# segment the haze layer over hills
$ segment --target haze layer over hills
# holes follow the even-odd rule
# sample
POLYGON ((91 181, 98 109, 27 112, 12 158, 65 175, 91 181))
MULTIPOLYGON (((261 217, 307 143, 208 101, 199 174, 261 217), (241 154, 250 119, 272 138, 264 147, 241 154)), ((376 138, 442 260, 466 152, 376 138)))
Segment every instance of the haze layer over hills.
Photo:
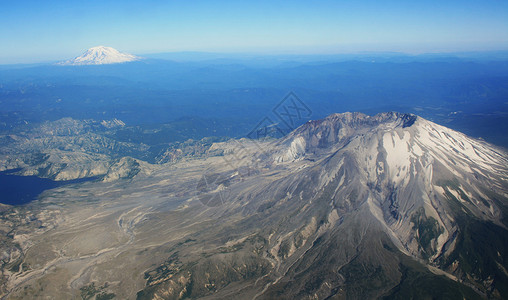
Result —
MULTIPOLYGON (((82 65, 41 64, 37 65, 0 65, 0 133, 5 134, 18 125, 33 124, 65 118, 103 120, 120 119, 130 128, 136 127, 141 132, 151 130, 162 124, 182 127, 179 142, 213 136, 240 137, 246 134, 292 91, 309 107, 313 119, 323 118, 334 112, 356 111, 371 114, 387 111, 399 111, 418 114, 425 118, 475 137, 480 137, 494 144, 507 147, 508 139, 504 129, 508 123, 507 111, 508 67, 505 56, 496 53, 423 55, 386 54, 329 56, 324 55, 294 56, 233 55, 186 53, 172 53, 123 63, 82 65)), ((100 58, 92 55, 89 62, 102 63, 100 58)), ((298 123, 284 132, 287 133, 302 123, 298 123)))

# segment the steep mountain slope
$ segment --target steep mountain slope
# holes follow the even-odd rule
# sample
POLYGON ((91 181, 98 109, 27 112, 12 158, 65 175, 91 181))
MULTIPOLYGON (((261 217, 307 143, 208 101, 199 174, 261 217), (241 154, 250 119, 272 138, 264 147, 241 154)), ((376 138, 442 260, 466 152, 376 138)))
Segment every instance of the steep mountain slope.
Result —
POLYGON ((319 163, 320 170, 314 175, 318 177, 318 190, 326 187, 332 181, 344 177, 341 171, 348 167, 353 169, 349 172, 359 173, 356 183, 369 190, 372 209, 378 213, 377 215, 403 243, 405 249, 415 255, 419 253, 433 260, 448 249, 443 245, 454 232, 454 217, 458 212, 451 212, 459 203, 470 216, 502 225, 502 204, 496 199, 506 197, 508 162, 505 153, 487 144, 467 137, 467 136, 412 115, 390 113, 370 117, 360 114, 333 115, 322 121, 308 123, 297 130, 280 143, 285 150, 275 155, 274 160, 280 162, 309 158, 327 157, 319 163), (417 245, 411 245, 412 238, 407 230, 412 222, 411 216, 418 212, 436 219, 436 225, 444 230, 435 244, 426 249, 418 249, 417 245), (347 166, 347 157, 351 157, 353 166, 347 166), (500 193, 497 198, 491 195, 496 192, 500 193))
POLYGON ((319 161, 313 167, 303 172, 301 181, 308 187, 315 187, 310 195, 323 195, 338 212, 339 217, 358 209, 366 209, 378 222, 377 227, 388 235, 400 252, 422 260, 431 265, 439 267, 491 296, 498 296, 501 289, 506 296, 505 287, 508 279, 506 271, 506 209, 508 162, 504 152, 482 142, 415 116, 390 113, 370 117, 360 114, 349 114, 333 115, 323 120, 305 124, 279 144, 282 148, 273 157, 273 161, 292 163, 296 161, 309 159, 319 161))
MULTIPOLYGON (((506 295, 506 229, 503 211, 506 207, 508 163, 505 153, 491 146, 415 116, 393 113, 380 114, 370 118, 362 113, 333 115, 323 120, 306 123, 283 140, 271 146, 260 145, 264 151, 252 150, 255 158, 243 162, 245 168, 270 170, 265 175, 243 176, 244 182, 235 184, 232 175, 223 175, 224 182, 217 186, 228 186, 227 201, 222 197, 222 217, 240 216, 241 220, 221 229, 226 232, 249 232, 247 239, 232 245, 233 250, 222 250, 227 253, 246 253, 236 249, 259 247, 256 263, 244 270, 239 270, 232 254, 228 265, 223 261, 228 254, 205 251, 207 259, 190 260, 175 277, 183 276, 190 285, 179 287, 169 278, 154 287, 152 281, 141 296, 155 297, 164 295, 178 298, 178 294, 167 294, 168 290, 183 291, 192 297, 218 291, 217 281, 222 283, 223 293, 216 294, 217 299, 226 295, 230 282, 249 282, 249 273, 255 280, 240 289, 248 295, 254 289, 258 298, 374 298, 386 296, 403 298, 408 295, 436 297, 443 293, 457 299, 476 297, 475 292, 456 282, 462 282, 472 287, 481 295, 495 297, 506 295), (223 273, 238 272, 243 275, 230 278, 214 278, 214 268, 225 269, 223 273), (473 242, 486 234, 491 241, 480 245, 473 242), (214 285, 212 290, 204 291, 194 287, 202 285, 214 285), (477 261, 482 252, 493 254, 481 262, 477 261), (415 282, 420 282, 422 289, 407 289, 415 282), (490 248, 492 244, 501 245, 495 250, 490 248), (272 268, 262 267, 269 261, 272 268)), ((211 193, 225 193, 218 188, 211 193)), ((193 251, 178 249, 181 254, 193 251)))
MULTIPOLYGON (((207 152, 224 154, 151 167, 152 172, 121 180, 112 177, 113 182, 86 183, 82 186, 66 187, 47 193, 40 202, 17 210, 3 208, 1 228, 9 232, 2 244, 2 293, 9 298, 38 297, 68 298, 116 296, 123 299, 174 299, 193 298, 216 299, 374 299, 444 298, 449 299, 508 298, 508 235, 506 216, 508 200, 508 155, 502 150, 413 115, 386 113, 371 117, 357 113, 334 114, 322 120, 308 122, 281 140, 234 140, 213 144, 207 152)), ((119 175, 130 169, 136 162, 123 160, 114 165, 119 175)))
POLYGON ((76 57, 73 59, 65 61, 58 63, 61 65, 98 65, 109 64, 122 63, 140 60, 141 58, 131 54, 121 52, 111 47, 101 46, 97 46, 91 48, 86 51, 81 55, 76 57))

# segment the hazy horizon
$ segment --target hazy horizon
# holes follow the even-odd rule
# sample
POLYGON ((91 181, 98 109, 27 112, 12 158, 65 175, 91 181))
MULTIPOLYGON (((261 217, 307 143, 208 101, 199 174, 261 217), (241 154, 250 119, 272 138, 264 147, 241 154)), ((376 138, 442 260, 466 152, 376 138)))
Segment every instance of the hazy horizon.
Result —
MULTIPOLYGON (((504 48, 488 50, 454 51, 405 52, 401 51, 366 51, 332 52, 312 52, 308 53, 304 52, 261 52, 247 51, 243 52, 211 51, 172 51, 150 52, 138 53, 125 51, 115 48, 121 52, 132 54, 143 58, 152 59, 169 59, 173 56, 179 58, 175 60, 190 61, 212 60, 215 59, 234 59, 261 58, 282 58, 286 59, 297 58, 307 58, 311 61, 315 58, 338 58, 345 59, 350 58, 373 57, 412 57, 416 58, 428 56, 444 56, 470 58, 474 58, 480 56, 489 55, 488 59, 497 60, 501 59, 503 60, 508 59, 508 48, 504 48)), ((98 46, 108 46, 106 45, 96 45, 84 49, 78 53, 74 53, 69 56, 65 56, 13 60, 4 60, 0 56, 0 65, 26 65, 49 64, 74 58, 82 54, 90 48, 98 46)))
POLYGON ((80 2, 76 1, 24 1, 5 3, 0 14, 0 28, 10 28, 0 35, 0 64, 27 63, 67 59, 80 54, 88 48, 99 45, 110 46, 124 52, 139 54, 192 51, 198 52, 281 54, 334 54, 363 52, 399 52, 412 54, 504 50, 508 50, 508 3, 491 1, 448 1, 444 3, 437 1, 416 2, 394 1, 380 3, 373 1, 340 2, 336 1, 322 1, 315 3, 296 1, 289 4, 282 1, 248 1, 239 3, 230 1, 219 1, 212 3, 198 1, 191 4, 182 2, 166 2, 155 0, 144 2, 114 0, 106 3, 99 1, 80 2))

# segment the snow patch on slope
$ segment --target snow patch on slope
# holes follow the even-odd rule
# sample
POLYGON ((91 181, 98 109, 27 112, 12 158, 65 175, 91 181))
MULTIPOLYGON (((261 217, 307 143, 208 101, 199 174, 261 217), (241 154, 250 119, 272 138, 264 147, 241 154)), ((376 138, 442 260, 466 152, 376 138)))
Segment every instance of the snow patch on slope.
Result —
POLYGON ((278 163, 289 162, 295 161, 301 158, 305 155, 306 142, 304 138, 300 136, 292 140, 290 144, 285 151, 281 153, 277 156, 275 157, 275 161, 278 163))

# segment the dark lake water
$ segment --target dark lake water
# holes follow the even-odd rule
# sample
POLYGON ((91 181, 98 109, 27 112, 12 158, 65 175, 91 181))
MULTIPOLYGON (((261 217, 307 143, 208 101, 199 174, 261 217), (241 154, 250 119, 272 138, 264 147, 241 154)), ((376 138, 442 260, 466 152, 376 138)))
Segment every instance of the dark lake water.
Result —
POLYGON ((9 171, 0 172, 0 203, 12 205, 20 205, 25 204, 37 199, 37 198, 43 191, 69 184, 79 183, 98 179, 96 178, 87 178, 65 181, 55 181, 48 179, 35 176, 21 176, 13 174, 17 170, 11 170, 9 171))

